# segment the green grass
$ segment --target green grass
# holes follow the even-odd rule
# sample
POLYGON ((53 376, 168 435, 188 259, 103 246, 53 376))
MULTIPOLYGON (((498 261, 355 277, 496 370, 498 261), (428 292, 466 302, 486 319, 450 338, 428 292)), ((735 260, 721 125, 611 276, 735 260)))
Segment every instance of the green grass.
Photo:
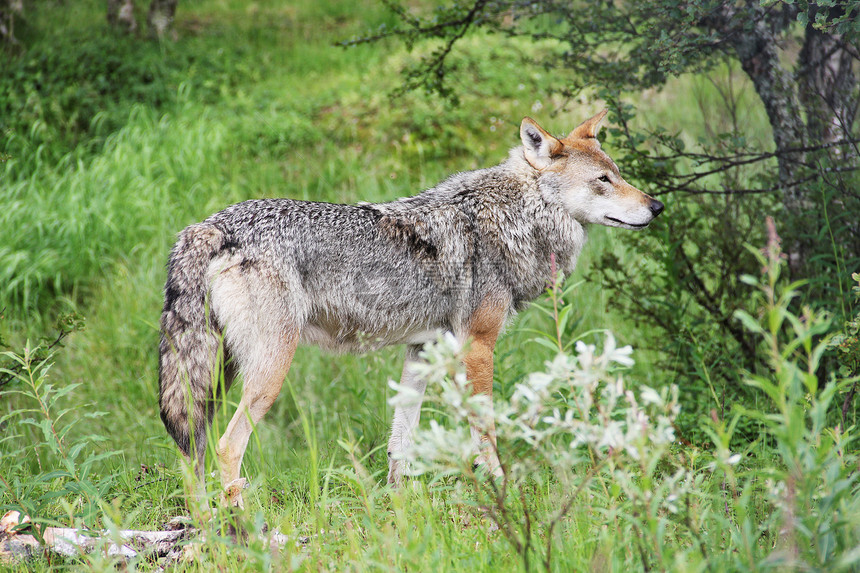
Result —
MULTIPOLYGON (((510 56, 520 50, 550 48, 507 44, 499 38, 467 38, 459 56, 477 80, 464 88, 458 109, 416 93, 391 100, 402 63, 413 57, 393 42, 343 49, 332 44, 394 20, 378 2, 299 1, 291 4, 216 0, 180 3, 176 25, 178 40, 162 44, 103 35, 103 2, 89 1, 33 6, 28 28, 29 52, 5 63, 11 73, 0 81, 0 151, 12 157, 0 165, 0 309, 5 309, 4 336, 17 346, 45 331, 59 311, 74 308, 87 317, 88 328, 69 339, 50 375, 54 385, 81 383, 66 400, 78 412, 107 412, 78 431, 107 437, 97 449, 121 452, 99 466, 101 474, 117 473, 105 513, 127 527, 150 528, 183 511, 176 450, 162 427, 157 410, 157 339, 166 257, 178 231, 229 204, 255 197, 286 197, 340 202, 379 201, 414 194, 454 172, 498 163, 516 143, 519 118, 531 114, 554 132, 564 133, 600 107, 596 101, 577 104, 554 116, 548 112, 561 105, 540 91, 552 74, 512 65, 510 56), (11 109, 28 111, 26 115, 2 115, 11 109)), ((382 487, 387 467, 384 447, 392 411, 386 381, 400 376, 400 348, 360 357, 327 355, 314 348, 301 348, 297 355, 285 390, 251 440, 242 471, 252 479, 248 507, 285 533, 312 536, 306 547, 289 549, 274 568, 316 570, 516 570, 520 561, 496 532, 445 489, 429 489, 423 480, 397 495, 382 487), (361 466, 355 466, 339 441, 357 443, 361 466)), ((625 570, 639 566, 639 558, 602 513, 585 504, 572 513, 560 532, 555 570, 625 570)), ((515 383, 552 356, 526 330, 550 330, 550 321, 538 312, 526 311, 499 343, 496 353, 496 392, 508 397, 515 383)), ((636 345, 638 328, 610 312, 613 294, 585 282, 574 291, 571 335, 610 328, 621 342, 636 345)), ((669 89, 653 96, 648 124, 695 132, 702 127, 679 123, 678 117, 695 115, 698 103, 669 89)), ((219 555, 215 549, 199 567, 262 569, 272 556, 252 548, 219 555)), ((628 263, 614 230, 594 229, 573 281, 579 281, 598 251, 617 250, 628 263)), ((643 352, 634 374, 642 383, 658 386, 668 382, 643 352)), ((547 475, 534 493, 538 512, 554 507, 557 485, 547 475)), ((240 396, 234 389, 215 419, 216 432, 225 426, 240 396)), ((3 415, 22 405, 19 399, 0 404, 3 415)), ((752 121, 766 123, 761 109, 749 107, 752 121)), ((701 564, 679 562, 677 570, 701 570, 701 564)), ((97 558, 81 568, 111 567, 97 558)), ((704 98, 716 97, 708 87, 696 85, 704 98)), ((42 460, 25 460, 34 473, 42 460)))

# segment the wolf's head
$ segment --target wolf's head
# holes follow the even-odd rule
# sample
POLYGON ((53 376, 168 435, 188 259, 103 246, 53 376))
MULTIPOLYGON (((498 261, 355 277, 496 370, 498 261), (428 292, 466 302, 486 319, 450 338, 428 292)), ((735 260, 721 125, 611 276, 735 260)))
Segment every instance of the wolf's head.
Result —
POLYGON ((626 182, 621 176, 618 167, 601 148, 596 136, 601 121, 607 112, 603 110, 574 129, 567 137, 560 139, 553 137, 530 118, 523 118, 520 130, 525 159, 539 174, 542 189, 548 200, 560 202, 578 221, 632 229, 642 229, 664 210, 664 205, 626 182))

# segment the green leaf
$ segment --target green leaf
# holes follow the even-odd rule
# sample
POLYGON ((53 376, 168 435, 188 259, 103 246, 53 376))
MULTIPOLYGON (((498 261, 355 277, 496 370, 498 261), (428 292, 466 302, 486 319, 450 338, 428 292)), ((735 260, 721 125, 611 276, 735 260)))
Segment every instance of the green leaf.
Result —
POLYGON ((534 338, 530 340, 555 352, 559 351, 558 350, 558 345, 554 341, 543 337, 538 338, 534 338))
POLYGON ((741 322, 746 329, 751 332, 761 334, 765 332, 758 321, 748 313, 742 310, 738 310, 734 312, 734 317, 741 322))

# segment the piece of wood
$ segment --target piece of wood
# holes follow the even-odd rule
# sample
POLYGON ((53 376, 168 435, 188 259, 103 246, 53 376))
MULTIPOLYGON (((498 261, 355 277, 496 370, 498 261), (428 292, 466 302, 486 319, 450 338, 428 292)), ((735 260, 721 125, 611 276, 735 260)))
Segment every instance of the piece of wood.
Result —
POLYGON ((97 549, 104 551, 108 556, 119 555, 126 559, 137 557, 141 552, 163 558, 181 541, 191 536, 192 529, 169 531, 150 531, 122 530, 113 535, 107 530, 98 531, 48 527, 43 531, 44 545, 35 536, 28 534, 20 534, 12 535, 0 540, 0 562, 11 562, 41 555, 48 551, 66 557, 74 557, 91 552, 97 549))
MULTIPOLYGON (((183 546, 180 542, 193 540, 197 544, 205 543, 205 532, 190 526, 187 518, 177 518, 166 524, 165 530, 122 530, 112 533, 107 530, 96 531, 70 528, 48 527, 43 530, 43 544, 32 534, 14 531, 16 527, 30 522, 29 517, 16 512, 8 512, 0 521, 0 563, 7 564, 41 556, 48 552, 68 558, 73 558, 98 550, 109 556, 120 556, 126 560, 142 555, 157 558, 167 557, 169 561, 179 561, 194 553, 189 551, 190 543, 183 546)), ((263 533, 263 540, 273 549, 281 548, 290 542, 290 538, 276 529, 263 533)), ((307 538, 299 538, 296 542, 297 547, 308 542, 307 538)))

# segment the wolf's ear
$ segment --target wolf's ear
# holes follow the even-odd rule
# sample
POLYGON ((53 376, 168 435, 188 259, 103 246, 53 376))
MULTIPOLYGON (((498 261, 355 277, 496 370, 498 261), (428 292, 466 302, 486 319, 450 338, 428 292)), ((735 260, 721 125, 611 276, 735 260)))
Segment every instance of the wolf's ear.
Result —
POLYGON ((608 110, 604 109, 578 126, 570 133, 566 139, 572 140, 574 139, 595 138, 599 129, 601 120, 607 115, 608 110))
POLYGON ((520 129, 520 134, 524 149, 524 154, 527 161, 536 169, 543 169, 547 167, 551 164, 553 155, 561 151, 563 145, 559 140, 548 133, 543 129, 531 118, 525 117, 522 121, 520 129))

